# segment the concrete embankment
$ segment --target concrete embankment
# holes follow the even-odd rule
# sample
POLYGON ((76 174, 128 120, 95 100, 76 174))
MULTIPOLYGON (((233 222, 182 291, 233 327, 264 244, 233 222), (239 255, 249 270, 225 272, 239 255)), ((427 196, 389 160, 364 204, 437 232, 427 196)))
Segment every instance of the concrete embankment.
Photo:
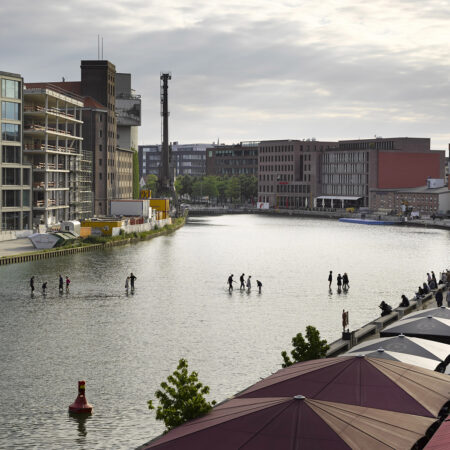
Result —
POLYGON ((439 290, 445 293, 446 289, 444 285, 440 285, 438 289, 434 290, 423 298, 416 300, 410 300, 410 304, 407 308, 399 307, 395 308, 391 314, 381 317, 381 316, 358 329, 350 332, 346 339, 341 338, 329 344, 330 348, 327 353, 327 357, 333 357, 346 352, 356 345, 364 341, 380 337, 379 334, 385 327, 402 318, 406 315, 412 312, 438 306, 436 305, 435 294, 439 290))
POLYGON ((185 223, 185 219, 183 217, 182 220, 178 220, 175 224, 167 226, 158 231, 150 233, 140 233, 135 236, 129 237, 125 236, 122 238, 99 243, 83 244, 80 246, 68 248, 59 248, 41 251, 37 250, 32 252, 22 253, 14 255, 0 257, 0 265, 19 263, 26 262, 79 253, 125 245, 155 238, 156 237, 169 234, 182 227, 185 223))

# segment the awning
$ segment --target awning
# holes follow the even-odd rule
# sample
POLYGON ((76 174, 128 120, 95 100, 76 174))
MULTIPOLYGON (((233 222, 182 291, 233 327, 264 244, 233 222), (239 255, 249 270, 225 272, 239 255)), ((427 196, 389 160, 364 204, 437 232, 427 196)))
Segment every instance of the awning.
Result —
POLYGON ((318 196, 320 197, 316 197, 316 200, 357 200, 363 197, 347 196, 318 196))

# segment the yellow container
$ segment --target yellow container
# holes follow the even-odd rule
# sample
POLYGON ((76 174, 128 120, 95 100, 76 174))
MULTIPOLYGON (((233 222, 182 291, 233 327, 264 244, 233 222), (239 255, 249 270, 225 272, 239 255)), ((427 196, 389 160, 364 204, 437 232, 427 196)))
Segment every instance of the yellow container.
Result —
POLYGON ((149 198, 150 204, 150 206, 156 211, 164 212, 168 217, 170 210, 170 203, 169 199, 161 199, 151 198, 150 200, 149 198))
POLYGON ((109 221, 107 220, 91 221, 87 220, 82 222, 82 227, 91 227, 91 234, 98 234, 98 230, 100 230, 101 234, 105 236, 112 236, 113 228, 121 227, 124 223, 121 221, 113 220, 109 221), (93 232, 94 228, 96 231, 93 232))
POLYGON ((92 228, 90 227, 80 227, 80 237, 84 238, 90 236, 92 228))

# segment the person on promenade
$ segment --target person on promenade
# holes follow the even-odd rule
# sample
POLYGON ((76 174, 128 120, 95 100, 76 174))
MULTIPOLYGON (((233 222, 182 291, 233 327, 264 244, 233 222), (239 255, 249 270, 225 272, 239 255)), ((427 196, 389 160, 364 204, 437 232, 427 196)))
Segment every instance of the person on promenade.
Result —
POLYGON ((34 282, 34 276, 32 276, 30 280, 30 283, 29 284, 31 289, 31 293, 33 294, 35 289, 34 282))
POLYGON ((424 289, 420 286, 419 285, 418 290, 415 295, 417 299, 418 298, 419 298, 423 296, 425 292, 424 293, 424 289))
POLYGON ((382 301, 379 306, 379 307, 382 311, 381 316, 385 316, 391 313, 392 311, 392 307, 383 301, 382 301))
POLYGON ((245 275, 243 272, 242 275, 240 277, 240 290, 245 290, 245 275))
POLYGON ((410 306, 410 303, 408 298, 404 295, 401 296, 402 300, 399 306, 400 307, 406 307, 410 306))
POLYGON ((250 274, 247 280, 247 287, 249 293, 251 290, 251 277, 250 274))
POLYGON ((65 285, 66 283, 66 291, 68 294, 70 285, 71 282, 68 276, 66 276, 65 285))
POLYGON ((446 297, 447 307, 449 307, 450 309, 450 288, 447 292, 446 297))
POLYGON ((438 290, 435 295, 435 299, 438 307, 441 307, 443 303, 443 296, 442 291, 438 290))
POLYGON ((130 280, 131 290, 134 290, 134 286, 135 280, 138 278, 131 272, 130 276, 130 280))
POLYGON ((349 286, 349 279, 347 273, 344 273, 344 274, 342 278, 343 285, 343 289, 348 290, 349 286))
POLYGON ((427 283, 429 284, 430 283, 432 278, 430 274, 431 273, 427 273, 427 283))
POLYGON ((331 289, 332 279, 332 271, 330 271, 329 274, 328 278, 329 284, 329 289, 331 289))
POLYGON ((59 278, 59 291, 62 292, 63 292, 64 281, 62 276, 60 273, 59 278))
POLYGON ((432 279, 434 282, 437 288, 438 285, 436 277, 434 271, 432 271, 431 274, 432 279))
POLYGON ((259 294, 263 293, 261 292, 262 288, 262 282, 259 280, 257 280, 257 285, 259 293, 259 294))
POLYGON ((426 283, 424 281, 423 285, 423 289, 424 295, 427 295, 430 291, 430 290, 426 283))
POLYGON ((47 282, 44 282, 42 285, 43 296, 44 295, 46 295, 47 287, 47 282))
POLYGON ((228 282, 229 288, 228 287, 230 294, 233 290, 233 282, 234 284, 233 276, 235 275, 231 274, 228 278, 228 282))
POLYGON ((431 280, 428 285, 430 290, 433 290, 437 288, 437 283, 436 285, 435 280, 431 279, 431 280))
POLYGON ((339 273, 337 277, 337 281, 338 291, 339 292, 341 291, 342 281, 342 277, 340 273, 339 273))

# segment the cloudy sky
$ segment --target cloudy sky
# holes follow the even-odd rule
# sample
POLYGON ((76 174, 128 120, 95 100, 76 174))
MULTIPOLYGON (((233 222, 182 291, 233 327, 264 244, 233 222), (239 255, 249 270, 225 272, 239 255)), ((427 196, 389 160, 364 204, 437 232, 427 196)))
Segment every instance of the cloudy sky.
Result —
POLYGON ((171 114, 170 139, 182 143, 219 141, 229 143, 250 140, 288 138, 295 139, 312 138, 327 140, 398 136, 431 137, 433 149, 446 149, 450 140, 450 1, 426 0, 277 0, 64 0, 13 0, 0 3, 0 70, 21 73, 26 81, 80 80, 80 59, 97 59, 97 34, 104 38, 104 57, 115 64, 117 71, 132 73, 134 87, 143 101, 143 121, 140 133, 140 143, 160 143, 159 72, 170 70, 173 76, 169 88, 169 101, 171 114))

